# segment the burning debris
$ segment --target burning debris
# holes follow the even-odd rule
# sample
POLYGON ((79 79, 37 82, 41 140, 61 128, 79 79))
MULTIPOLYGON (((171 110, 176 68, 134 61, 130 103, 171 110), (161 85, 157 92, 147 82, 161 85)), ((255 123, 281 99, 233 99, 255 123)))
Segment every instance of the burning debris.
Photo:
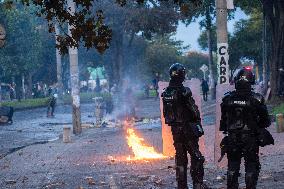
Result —
POLYGON ((137 136, 133 128, 127 128, 127 135, 126 137, 128 145, 132 150, 134 154, 134 157, 128 157, 127 160, 134 160, 153 159, 160 159, 168 157, 155 151, 154 147, 150 146, 148 146, 144 143, 144 139, 137 136))

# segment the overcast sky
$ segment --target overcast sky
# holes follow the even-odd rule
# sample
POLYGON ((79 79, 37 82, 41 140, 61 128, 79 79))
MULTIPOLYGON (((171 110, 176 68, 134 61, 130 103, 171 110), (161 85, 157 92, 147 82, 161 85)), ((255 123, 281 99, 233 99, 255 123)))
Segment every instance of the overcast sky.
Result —
MULTIPOLYGON (((191 23, 187 28, 184 24, 180 23, 177 29, 177 34, 176 32, 175 38, 178 40, 184 41, 184 45, 190 45, 190 51, 201 51, 201 49, 199 47, 197 40, 201 32, 200 30, 198 21, 194 23, 191 23)), ((246 19, 247 17, 244 12, 239 9, 237 9, 237 11, 235 13, 234 19, 229 21, 228 24, 228 30, 229 32, 233 32, 234 30, 234 23, 239 20, 242 19, 246 19)))

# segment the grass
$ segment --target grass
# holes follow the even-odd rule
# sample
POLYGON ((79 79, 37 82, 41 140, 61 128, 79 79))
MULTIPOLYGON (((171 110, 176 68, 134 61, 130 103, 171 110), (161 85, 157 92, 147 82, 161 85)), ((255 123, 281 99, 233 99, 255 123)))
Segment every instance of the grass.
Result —
MULTIPOLYGON (((30 109, 34 108, 43 107, 47 106, 48 98, 48 97, 44 98, 28 99, 27 99, 19 101, 12 101, 4 102, 0 103, 0 105, 5 106, 10 106, 14 108, 16 110, 30 109)), ((111 97, 110 94, 106 93, 101 94, 89 93, 81 93, 80 95, 80 99, 81 103, 85 103, 92 102, 94 97, 102 97, 106 100, 110 100, 111 97)), ((72 102, 72 100, 71 95, 64 95, 61 100, 58 100, 57 103, 60 104, 71 104, 72 102)))
MULTIPOLYGON (((12 101, 4 102, 0 103, 0 105, 5 106, 10 106, 14 108, 16 110, 30 109, 35 108, 48 106, 47 105, 48 98, 37 98, 35 99, 27 99, 19 101, 12 101)), ((93 98, 98 97, 102 97, 107 101, 111 100, 111 95, 108 93, 103 93, 99 94, 95 93, 81 93, 80 96, 80 101, 81 103, 85 103, 94 102, 93 99, 93 98)), ((72 102, 72 100, 71 95, 67 94, 69 95, 64 95, 61 99, 56 102, 59 104, 71 104, 72 102)), ((145 96, 144 95, 143 91, 138 91, 140 92, 135 93, 135 95, 137 98, 141 98, 145 96)), ((149 96, 152 97, 156 97, 156 91, 154 90, 150 90, 149 92, 149 96)))
POLYGON ((31 108, 42 107, 46 106, 48 98, 39 98, 35 99, 29 99, 18 101, 12 101, 6 102, 2 102, 1 105, 6 106, 10 106, 14 108, 16 110, 27 109, 31 108))
POLYGON ((272 111, 272 112, 274 115, 282 113, 283 115, 284 113, 284 103, 283 103, 279 105, 274 107, 272 111))

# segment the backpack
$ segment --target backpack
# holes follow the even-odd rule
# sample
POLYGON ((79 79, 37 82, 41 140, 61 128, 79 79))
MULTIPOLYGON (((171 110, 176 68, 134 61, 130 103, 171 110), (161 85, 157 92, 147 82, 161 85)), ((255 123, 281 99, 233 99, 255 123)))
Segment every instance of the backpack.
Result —
POLYGON ((169 88, 168 86, 162 94, 163 110, 163 114, 165 119, 165 123, 169 125, 177 124, 182 122, 182 118, 181 120, 179 113, 178 115, 178 109, 179 105, 178 101, 180 94, 179 96, 179 92, 177 89, 169 88))

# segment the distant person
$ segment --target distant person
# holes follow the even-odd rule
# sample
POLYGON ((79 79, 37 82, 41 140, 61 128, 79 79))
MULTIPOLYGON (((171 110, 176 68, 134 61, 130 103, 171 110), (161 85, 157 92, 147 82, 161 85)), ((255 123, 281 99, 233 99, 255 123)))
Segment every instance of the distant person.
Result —
POLYGON ((160 80, 160 76, 158 72, 157 74, 156 72, 155 77, 152 81, 154 90, 155 90, 156 94, 156 99, 158 99, 159 95, 158 90, 159 86, 158 88, 158 83, 160 80))
POLYGON ((98 76, 96 79, 96 84, 95 91, 96 93, 100 93, 102 89, 100 83, 100 79, 98 76))
POLYGON ((148 98, 149 98, 150 94, 149 95, 150 89, 150 88, 148 84, 146 83, 143 88, 145 97, 148 98))
POLYGON ((15 95, 15 85, 11 84, 10 86, 9 84, 9 90, 10 100, 12 101, 16 98, 15 95))
POLYGON ((58 94, 54 92, 53 93, 53 89, 48 99, 47 106, 47 117, 54 117, 54 113, 56 105, 57 97, 58 99, 58 94))
POLYGON ((208 94, 209 88, 208 84, 206 80, 202 79, 201 87, 202 87, 203 96, 203 100, 206 101, 208 100, 208 94))

